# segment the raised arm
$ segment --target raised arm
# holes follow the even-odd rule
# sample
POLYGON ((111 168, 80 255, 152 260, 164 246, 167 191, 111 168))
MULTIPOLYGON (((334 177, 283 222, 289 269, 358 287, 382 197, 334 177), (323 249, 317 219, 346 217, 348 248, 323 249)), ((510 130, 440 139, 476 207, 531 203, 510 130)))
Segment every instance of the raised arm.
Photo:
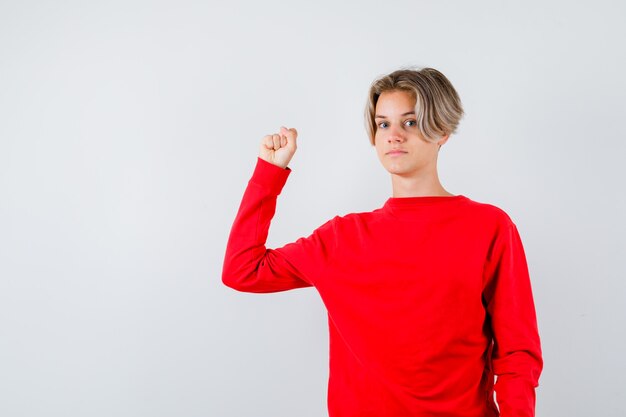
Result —
POLYGON ((263 138, 261 149, 253 174, 248 183, 235 219, 233 223, 227 245, 222 272, 222 280, 225 285, 240 291, 261 293, 282 291, 314 285, 315 276, 323 269, 329 255, 328 244, 332 239, 333 227, 332 220, 325 223, 317 229, 309 236, 275 249, 269 249, 265 246, 271 221, 275 213, 277 199, 291 171, 287 166, 295 150, 297 133, 295 129, 282 128, 280 135, 268 135, 263 138))
POLYGON ((487 311, 490 317, 494 340, 492 359, 494 374, 498 376, 494 387, 501 417, 534 417, 536 400, 535 391, 543 366, 542 354, 534 303, 528 268, 524 250, 517 228, 514 223, 510 222, 502 227, 498 234, 485 269, 487 284, 484 291, 484 297, 487 311))

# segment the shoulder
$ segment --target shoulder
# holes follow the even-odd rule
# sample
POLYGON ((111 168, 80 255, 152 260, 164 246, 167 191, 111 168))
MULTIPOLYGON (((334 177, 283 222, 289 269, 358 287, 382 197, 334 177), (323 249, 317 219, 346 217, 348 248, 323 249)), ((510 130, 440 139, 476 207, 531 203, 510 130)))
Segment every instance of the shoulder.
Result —
POLYGON ((348 227, 356 227, 372 223, 380 220, 381 209, 380 208, 370 211, 349 212, 347 213, 336 215, 332 220, 337 226, 348 227))
POLYGON ((352 235, 359 232, 361 230, 369 229, 376 223, 382 221, 381 216, 376 213, 380 210, 378 209, 372 211, 349 212, 338 214, 328 220, 320 227, 320 231, 332 234, 336 236, 352 235))
POLYGON ((470 216, 483 223, 492 224, 498 228, 514 226, 516 225, 507 211, 500 206, 487 202, 474 200, 474 199, 467 198, 467 203, 465 206, 470 216))

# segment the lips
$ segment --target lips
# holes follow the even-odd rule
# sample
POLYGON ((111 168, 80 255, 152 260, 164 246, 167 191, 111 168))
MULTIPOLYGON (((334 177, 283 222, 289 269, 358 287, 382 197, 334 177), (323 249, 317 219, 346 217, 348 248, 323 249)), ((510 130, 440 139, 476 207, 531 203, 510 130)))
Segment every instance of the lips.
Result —
POLYGON ((397 155, 407 153, 406 151, 400 150, 393 150, 386 153, 389 155, 397 155))

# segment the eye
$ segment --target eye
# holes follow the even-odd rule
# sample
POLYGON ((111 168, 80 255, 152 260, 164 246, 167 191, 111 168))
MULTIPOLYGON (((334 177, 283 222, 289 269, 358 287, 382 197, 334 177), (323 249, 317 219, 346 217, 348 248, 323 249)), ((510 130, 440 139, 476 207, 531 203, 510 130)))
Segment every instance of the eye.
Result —
POLYGON ((405 123, 405 125, 410 127, 415 126, 416 126, 416 120, 407 120, 405 123))
POLYGON ((382 128, 386 128, 387 126, 387 122, 382 122, 378 124, 378 127, 382 128))

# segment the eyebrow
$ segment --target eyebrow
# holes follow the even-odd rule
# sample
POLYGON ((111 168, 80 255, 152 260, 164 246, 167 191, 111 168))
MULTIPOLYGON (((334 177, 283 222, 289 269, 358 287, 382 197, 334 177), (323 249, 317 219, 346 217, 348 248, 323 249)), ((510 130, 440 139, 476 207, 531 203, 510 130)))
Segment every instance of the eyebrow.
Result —
MULTIPOLYGON (((413 111, 411 111, 409 112, 404 113, 400 116, 415 115, 415 112, 413 111)), ((386 116, 382 115, 375 115, 375 119, 378 118, 387 118, 386 116)))

